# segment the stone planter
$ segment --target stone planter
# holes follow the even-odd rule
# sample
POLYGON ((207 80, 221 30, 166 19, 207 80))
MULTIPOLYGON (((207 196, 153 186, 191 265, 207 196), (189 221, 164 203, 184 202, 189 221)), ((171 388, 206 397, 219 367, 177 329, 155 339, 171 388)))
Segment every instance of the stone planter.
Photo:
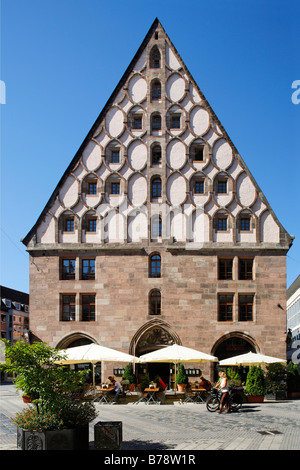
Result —
POLYGON ((102 450, 120 450, 122 443, 122 422, 116 421, 109 422, 99 422, 94 425, 94 445, 95 449, 102 450))
POLYGON ((20 428, 17 429, 17 447, 22 450, 87 450, 89 447, 89 424, 72 429, 53 430, 41 431, 43 432, 25 430, 20 428))
POLYGON ((262 395, 263 396, 258 396, 254 395, 252 396, 248 395, 247 398, 247 402, 252 403, 262 403, 264 400, 264 396, 262 395))

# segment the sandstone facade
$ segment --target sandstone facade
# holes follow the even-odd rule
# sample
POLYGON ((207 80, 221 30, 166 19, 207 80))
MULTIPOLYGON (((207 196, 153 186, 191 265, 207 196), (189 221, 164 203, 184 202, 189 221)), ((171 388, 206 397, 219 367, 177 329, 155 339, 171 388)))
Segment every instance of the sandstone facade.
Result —
POLYGON ((268 355, 285 356, 286 319, 283 307, 286 303, 286 254, 293 241, 280 223, 256 182, 159 22, 155 20, 140 48, 58 185, 35 225, 24 239, 30 256, 30 328, 34 336, 56 347, 65 348, 80 340, 91 341, 138 355, 174 342, 215 355, 230 356, 236 351, 250 348, 268 355))

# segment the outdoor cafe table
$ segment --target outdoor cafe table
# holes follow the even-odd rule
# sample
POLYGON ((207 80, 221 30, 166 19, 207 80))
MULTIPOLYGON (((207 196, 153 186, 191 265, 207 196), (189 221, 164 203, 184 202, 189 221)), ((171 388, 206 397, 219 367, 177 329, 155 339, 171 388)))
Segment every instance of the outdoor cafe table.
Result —
POLYGON ((97 387, 97 391, 101 393, 102 394, 100 398, 99 403, 109 403, 111 402, 111 398, 109 397, 109 393, 113 391, 114 389, 114 387, 104 388, 97 387))
POLYGON ((159 388, 152 388, 148 387, 150 388, 145 388, 145 390, 144 391, 148 393, 148 395, 146 399, 146 403, 150 403, 151 402, 155 403, 159 403, 159 399, 158 401, 156 394, 159 390, 159 388))
POLYGON ((193 388, 192 391, 195 396, 194 395, 193 401, 197 402, 199 401, 204 403, 205 401, 203 395, 208 391, 204 388, 193 388))

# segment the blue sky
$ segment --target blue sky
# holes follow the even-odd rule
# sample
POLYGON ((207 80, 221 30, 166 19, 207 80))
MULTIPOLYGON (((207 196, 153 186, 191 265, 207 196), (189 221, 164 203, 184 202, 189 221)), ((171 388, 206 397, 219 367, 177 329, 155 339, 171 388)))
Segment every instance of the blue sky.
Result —
POLYGON ((300 104, 292 103, 292 83, 300 78, 299 52, 300 48, 299 18, 300 5, 298 0, 195 0, 184 2, 177 0, 126 1, 78 0, 1 0, 1 79, 6 84, 6 99, 1 110, 1 285, 29 293, 28 258, 25 247, 20 241, 33 226, 57 184, 139 47, 155 18, 159 19, 192 75, 223 125, 286 230, 297 237, 287 256, 287 286, 300 274, 299 169, 300 143, 300 104))

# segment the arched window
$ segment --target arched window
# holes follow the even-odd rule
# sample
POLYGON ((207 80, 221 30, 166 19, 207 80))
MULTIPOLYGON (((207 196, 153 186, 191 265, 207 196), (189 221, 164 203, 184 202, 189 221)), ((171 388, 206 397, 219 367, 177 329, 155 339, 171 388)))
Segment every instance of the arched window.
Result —
POLYGON ((151 49, 150 56, 150 68, 160 68, 161 58, 161 56, 158 48, 156 45, 151 49))
POLYGON ((152 315, 160 315, 161 313, 161 294, 159 290, 154 290, 150 293, 149 304, 149 314, 152 315))
POLYGON ((154 177, 151 183, 151 199, 161 197, 161 178, 159 177, 154 177))
POLYGON ((157 131, 161 130, 161 118, 160 114, 155 114, 152 116, 151 129, 153 131, 157 131))
POLYGON ((149 273, 149 277, 153 278, 157 278, 161 277, 161 256, 158 254, 152 254, 150 258, 149 273))
POLYGON ((162 236, 162 224, 161 217, 159 216, 155 216, 152 218, 151 225, 151 238, 158 238, 162 236))
POLYGON ((158 144, 156 144, 152 146, 151 151, 151 165, 161 164, 161 146, 158 144))
POLYGON ((151 101, 159 101, 161 98, 161 84, 159 80, 155 80, 152 82, 151 91, 151 101))

